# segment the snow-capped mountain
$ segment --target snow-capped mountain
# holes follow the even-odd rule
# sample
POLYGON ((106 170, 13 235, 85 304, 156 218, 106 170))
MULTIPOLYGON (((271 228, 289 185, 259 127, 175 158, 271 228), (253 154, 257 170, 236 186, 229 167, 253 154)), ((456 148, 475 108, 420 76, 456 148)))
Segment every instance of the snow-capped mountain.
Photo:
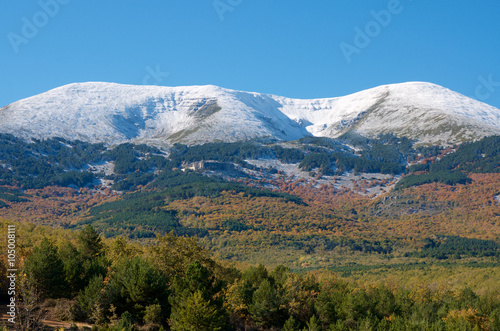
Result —
POLYGON ((435 84, 416 82, 381 86, 342 97, 321 99, 301 100, 271 95, 231 90, 213 86, 170 87, 125 85, 92 82, 66 85, 32 97, 18 101, 0 109, 0 132, 27 138, 39 138, 60 137, 71 140, 76 139, 93 142, 101 142, 111 145, 126 142, 166 145, 177 142, 194 144, 217 141, 237 141, 260 137, 273 137, 283 140, 295 140, 308 135, 334 137, 352 131, 367 136, 375 136, 381 133, 392 133, 418 140, 424 143, 450 143, 468 140, 474 140, 490 135, 500 134, 500 110, 435 84))

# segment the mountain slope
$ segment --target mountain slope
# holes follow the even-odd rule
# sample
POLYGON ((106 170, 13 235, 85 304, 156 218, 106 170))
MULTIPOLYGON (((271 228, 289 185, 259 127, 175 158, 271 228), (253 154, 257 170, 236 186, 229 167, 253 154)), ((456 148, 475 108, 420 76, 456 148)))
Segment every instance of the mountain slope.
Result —
POLYGON ((229 90, 214 86, 170 87, 122 85, 110 83, 79 83, 63 86, 29 98, 18 101, 0 109, 0 132, 9 133, 26 138, 38 138, 59 137, 94 142, 101 142, 111 145, 126 142, 166 145, 177 142, 195 144, 217 141, 231 142, 261 137, 272 137, 282 140, 295 140, 308 135, 331 137, 337 137, 344 133, 353 131, 366 136, 375 136, 381 133, 392 133, 418 140, 423 143, 447 143, 466 141, 500 133, 500 110, 436 85, 416 82, 382 86, 338 98, 302 100, 263 94, 229 90))
POLYGON ((319 100, 300 101, 282 98, 280 100, 284 105, 283 112, 292 118, 311 123, 307 130, 316 136, 336 137, 346 132, 355 131, 363 135, 372 137, 382 133, 391 133, 425 142, 451 142, 477 139, 482 137, 500 133, 500 110, 496 108, 469 98, 440 86, 428 83, 412 82, 402 84, 386 85, 363 91, 340 98, 319 100))

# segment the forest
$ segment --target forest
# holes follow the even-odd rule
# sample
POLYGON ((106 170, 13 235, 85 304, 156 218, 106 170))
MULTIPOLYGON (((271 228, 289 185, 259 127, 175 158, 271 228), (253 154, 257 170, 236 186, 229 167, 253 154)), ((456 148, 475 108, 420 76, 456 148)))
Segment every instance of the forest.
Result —
POLYGON ((465 145, 467 150, 474 149, 481 158, 462 156, 461 147, 455 152, 435 147, 412 147, 412 141, 388 135, 373 139, 349 137, 338 140, 311 137, 302 139, 294 147, 277 145, 275 141, 251 141, 243 143, 213 143, 200 146, 175 145, 167 154, 152 146, 124 144, 109 148, 58 139, 28 142, 3 134, 2 143, 34 160, 39 160, 49 168, 48 175, 35 175, 33 168, 24 168, 16 163, 16 154, 3 154, 2 181, 0 188, 0 216, 5 219, 23 220, 78 230, 91 223, 105 237, 124 236, 130 239, 147 241, 170 232, 180 236, 196 236, 201 246, 228 260, 256 262, 266 260, 270 267, 285 263, 292 268, 345 266, 349 262, 396 260, 402 256, 409 259, 456 260, 471 257, 496 257, 496 251, 486 256, 477 245, 470 245, 471 252, 453 248, 440 252, 445 246, 434 247, 432 252, 423 246, 433 234, 468 240, 474 239, 498 242, 500 235, 495 220, 500 213, 495 198, 500 180, 496 173, 464 172, 458 168, 484 161, 483 154, 496 158, 496 137, 465 145), (320 185, 317 180, 321 173, 309 179, 288 177, 275 171, 276 177, 266 177, 270 170, 253 166, 244 160, 258 157, 290 159, 308 172, 332 171, 342 162, 352 162, 353 168, 374 165, 402 167, 404 158, 422 162, 408 168, 407 173, 397 185, 398 189, 378 198, 364 193, 371 187, 395 185, 390 179, 377 179, 364 174, 354 182, 352 190, 333 187, 337 177, 331 176, 330 183, 320 185), (115 181, 111 188, 71 185, 55 186, 50 173, 61 167, 67 169, 57 176, 88 175, 115 181), (227 168, 227 164, 240 164, 262 174, 262 180, 240 172, 233 180, 208 174, 227 168), (114 166, 113 174, 75 170, 77 166, 86 169, 95 167, 91 164, 109 162, 114 166), (181 169, 186 163, 210 159, 203 172, 181 169), (452 157, 463 163, 444 169, 440 164, 452 157), (42 188, 29 184, 44 179, 53 184, 42 188), (346 143, 363 149, 354 154, 346 143), (348 254, 349 258, 339 259, 339 254, 348 254))
POLYGON ((320 168, 319 172, 324 175, 341 174, 346 171, 398 174, 404 171, 404 161, 416 152, 409 141, 388 135, 365 141, 363 145, 365 150, 359 155, 339 141, 330 139, 310 138, 299 140, 295 147, 284 148, 275 141, 263 141, 259 140, 233 143, 210 143, 192 146, 176 144, 169 150, 167 158, 165 153, 155 147, 143 145, 123 144, 109 148, 101 144, 92 144, 79 141, 69 141, 59 138, 55 138, 28 142, 7 134, 0 134, 0 183, 19 186, 25 189, 38 189, 52 185, 83 187, 91 185, 98 179, 114 180, 113 189, 120 191, 130 191, 160 179, 162 183, 155 186, 163 185, 173 169, 180 168, 185 164, 197 161, 208 160, 224 163, 232 163, 251 169, 256 168, 245 162, 246 159, 275 158, 285 163, 300 163, 300 168, 310 172, 313 168, 320 168), (113 175, 90 171, 94 165, 113 162, 113 175))
MULTIPOLYGON (((105 240, 90 224, 77 232, 21 223, 16 226, 20 250, 18 261, 20 271, 16 291, 17 308, 16 330, 36 330, 49 321, 65 321, 72 324, 74 330, 83 325, 93 330, 492 330, 500 330, 500 288, 497 283, 479 293, 467 285, 453 285, 448 282, 431 283, 417 282, 406 284, 392 280, 362 281, 349 278, 329 270, 293 271, 282 265, 269 269, 262 265, 235 265, 219 260, 198 244, 194 238, 176 236, 172 233, 156 238, 146 246, 121 237, 105 240)), ((5 260, 1 260, 0 267, 5 273, 5 260)))
MULTIPOLYGON (((336 140, 309 137, 287 145, 268 140, 188 146, 177 144, 166 152, 150 146, 126 144, 109 147, 59 139, 26 142, 8 135, 0 135, 0 225, 14 223, 19 227, 20 263, 26 276, 20 284, 20 293, 38 298, 33 302, 26 301, 31 315, 106 330, 192 330, 498 330, 500 234, 498 137, 487 138, 478 142, 443 148, 435 146, 415 147, 412 141, 388 135, 372 139, 350 135, 336 140), (306 176, 296 177, 251 161, 257 159, 294 163, 306 176), (369 193, 371 187, 397 188, 379 196, 369 193), (348 171, 352 188, 339 188, 337 184, 348 171), (205 160, 201 170, 189 170, 190 164, 205 160), (96 183, 100 180, 112 181, 109 187, 96 183)), ((5 259, 0 267, 5 270, 5 259)))
POLYGON ((409 187, 434 182, 440 182, 448 185, 463 184, 471 181, 467 177, 467 173, 500 173, 500 137, 499 136, 488 137, 476 142, 465 143, 460 146, 457 151, 446 155, 432 163, 422 163, 410 166, 406 170, 407 174, 411 174, 398 183, 399 188, 409 187))

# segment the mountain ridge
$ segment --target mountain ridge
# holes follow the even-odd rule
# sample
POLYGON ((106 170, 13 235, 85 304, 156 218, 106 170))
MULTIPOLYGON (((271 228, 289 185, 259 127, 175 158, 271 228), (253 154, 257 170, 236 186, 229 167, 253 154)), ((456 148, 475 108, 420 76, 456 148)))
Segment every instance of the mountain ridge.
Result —
POLYGON ((297 140, 306 136, 314 136, 335 138, 349 132, 355 132, 365 136, 373 137, 386 132, 431 144, 446 144, 480 139, 485 136, 500 134, 500 110, 435 84, 420 82, 412 82, 380 86, 341 97, 314 99, 294 99, 268 94, 231 90, 212 85, 175 87, 126 85, 113 83, 89 82, 65 85, 0 108, 0 132, 13 134, 19 137, 43 139, 54 137, 104 143, 110 145, 128 142, 167 146, 177 142, 193 145, 216 141, 232 142, 264 137, 271 137, 285 141, 297 140))

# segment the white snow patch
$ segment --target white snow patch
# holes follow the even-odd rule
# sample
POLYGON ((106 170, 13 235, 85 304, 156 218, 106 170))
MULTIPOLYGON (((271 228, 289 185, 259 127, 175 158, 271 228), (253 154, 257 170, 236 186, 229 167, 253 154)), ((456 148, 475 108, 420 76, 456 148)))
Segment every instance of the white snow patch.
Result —
POLYGON ((103 174, 107 176, 115 174, 114 173, 114 167, 115 167, 113 162, 109 162, 105 161, 107 162, 102 162, 90 165, 89 166, 89 171, 96 174, 101 173, 105 173, 103 174))
MULTIPOLYGON (((309 172, 301 170, 298 163, 296 164, 286 164, 274 159, 263 159, 251 160, 249 159, 244 161, 250 164, 265 169, 270 167, 283 172, 289 177, 293 177, 294 180, 304 179, 308 182, 315 181, 317 189, 324 184, 332 184, 335 189, 339 189, 346 188, 352 190, 361 195, 369 196, 373 194, 376 196, 386 193, 401 179, 401 176, 396 176, 374 173, 364 173, 355 175, 351 172, 347 172, 341 175, 329 176, 323 176, 319 179, 312 177, 309 172), (377 183, 370 187, 366 187, 366 192, 362 192, 359 186, 364 180, 368 183, 377 183), (392 182, 392 186, 388 184, 392 182), (358 187, 354 184, 358 184, 358 187), (381 183, 386 182, 386 184, 381 183)), ((258 178, 261 174, 257 171, 246 170, 247 173, 258 178)), ((281 175, 275 175, 275 177, 279 177, 281 175)))

